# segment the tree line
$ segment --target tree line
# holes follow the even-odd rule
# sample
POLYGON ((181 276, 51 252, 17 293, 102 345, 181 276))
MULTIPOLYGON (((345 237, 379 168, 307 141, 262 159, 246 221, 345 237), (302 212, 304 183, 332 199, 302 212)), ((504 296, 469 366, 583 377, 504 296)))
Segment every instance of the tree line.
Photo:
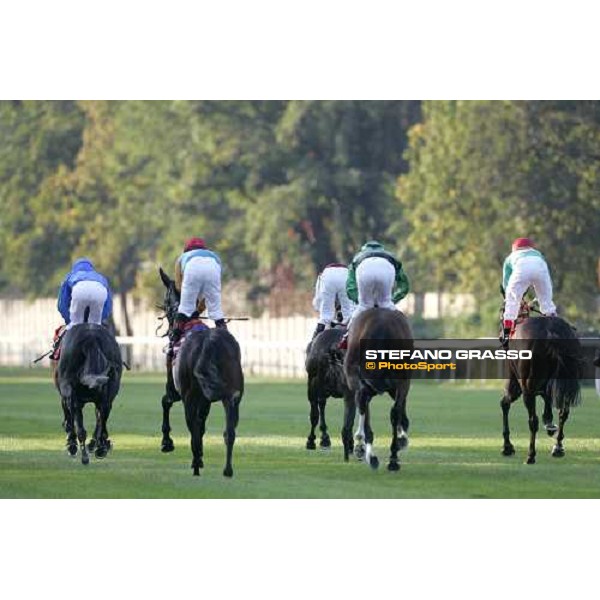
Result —
POLYGON ((242 101, 0 101, 0 285, 4 294, 52 295, 74 256, 90 255, 121 296, 153 297, 157 290, 156 264, 172 265, 186 237, 201 235, 224 258, 224 278, 249 282, 249 302, 270 294, 287 296, 311 287, 319 270, 330 261, 347 261, 366 239, 378 238, 400 254, 415 291, 459 291, 475 293, 480 307, 497 306, 501 263, 514 236, 528 235, 536 239, 551 264, 558 301, 572 318, 589 324, 597 315, 600 196, 600 102, 242 101))

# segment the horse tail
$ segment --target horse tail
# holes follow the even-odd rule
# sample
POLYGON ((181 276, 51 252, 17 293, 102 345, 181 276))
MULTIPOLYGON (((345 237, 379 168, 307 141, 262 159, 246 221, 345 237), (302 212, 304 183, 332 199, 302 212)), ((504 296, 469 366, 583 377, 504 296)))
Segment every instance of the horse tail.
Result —
POLYGON ((85 360, 81 371, 80 380, 83 385, 91 389, 100 389, 110 380, 108 375, 111 365, 109 361, 100 347, 94 340, 88 340, 84 347, 85 360))
POLYGON ((547 388, 552 399, 554 408, 561 410, 567 407, 578 406, 581 402, 581 390, 579 378, 581 371, 582 360, 571 344, 559 343, 552 343, 548 344, 550 354, 556 365, 556 369, 551 377, 548 381, 547 388))
POLYGON ((203 345, 201 354, 193 369, 193 373, 205 397, 211 401, 237 396, 241 393, 240 383, 241 373, 239 347, 232 336, 223 335, 222 330, 210 330, 203 345))
POLYGON ((90 311, 90 307, 88 304, 84 310, 83 321, 84 323, 88 323, 89 319, 90 311))

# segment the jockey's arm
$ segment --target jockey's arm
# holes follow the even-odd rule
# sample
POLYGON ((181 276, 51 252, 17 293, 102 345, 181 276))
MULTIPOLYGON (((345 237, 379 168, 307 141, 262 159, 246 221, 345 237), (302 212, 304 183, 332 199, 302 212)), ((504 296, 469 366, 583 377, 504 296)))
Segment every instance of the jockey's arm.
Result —
POLYGON ((409 280, 401 265, 400 265, 396 272, 395 289, 393 296, 393 302, 396 303, 402 299, 408 294, 410 287, 409 280))
POLYGON ((503 266, 503 278, 502 285, 505 291, 507 289, 508 283, 513 270, 512 263, 509 256, 505 260, 503 266))
POLYGON ((348 298, 352 301, 357 304, 358 302, 358 290, 356 278, 356 269, 354 261, 350 265, 348 269, 348 274, 346 282, 346 290, 348 298))
POLYGON ((176 260, 175 267, 175 287, 179 293, 181 291, 183 278, 183 274, 181 266, 181 256, 176 260))
POLYGON ((110 316, 112 314, 113 304, 112 291, 110 287, 107 282, 106 290, 107 288, 107 298, 103 308, 102 321, 106 321, 110 316))
POLYGON ((65 279, 61 285, 59 292, 58 302, 57 305, 58 310, 65 321, 68 325, 70 318, 71 289, 69 285, 67 280, 65 279))
POLYGON ((319 310, 321 295, 321 282, 322 280, 321 273, 317 278, 315 286, 315 291, 313 300, 312 304, 315 311, 319 310))

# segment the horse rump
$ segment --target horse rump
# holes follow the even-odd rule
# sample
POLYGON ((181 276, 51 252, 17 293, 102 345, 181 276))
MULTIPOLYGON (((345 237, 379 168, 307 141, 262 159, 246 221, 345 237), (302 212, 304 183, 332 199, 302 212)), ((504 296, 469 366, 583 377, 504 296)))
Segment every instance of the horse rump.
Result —
POLYGON ((84 323, 76 325, 66 332, 62 346, 61 357, 58 368, 58 375, 59 385, 64 396, 71 395, 67 392, 78 384, 91 391, 98 391, 108 384, 113 374, 119 381, 122 369, 122 362, 119 348, 113 336, 101 325, 84 323))
POLYGON ((232 397, 239 397, 243 389, 243 376, 241 366, 241 353, 239 345, 235 339, 228 331, 218 328, 195 333, 184 343, 180 352, 179 363, 180 384, 181 388, 185 387, 186 376, 182 376, 184 368, 191 372, 204 396, 210 401, 215 401, 232 397))

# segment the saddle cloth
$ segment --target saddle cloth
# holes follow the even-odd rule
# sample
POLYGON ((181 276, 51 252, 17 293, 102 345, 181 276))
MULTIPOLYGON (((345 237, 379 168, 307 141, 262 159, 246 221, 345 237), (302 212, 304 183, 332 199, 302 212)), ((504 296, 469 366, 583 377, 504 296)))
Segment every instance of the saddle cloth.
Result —
POLYGON ((183 330, 183 334, 179 340, 173 345, 173 359, 176 358, 182 345, 189 335, 194 332, 198 331, 202 331, 208 329, 208 327, 201 319, 197 318, 198 319, 192 319, 184 324, 182 328, 183 330))

